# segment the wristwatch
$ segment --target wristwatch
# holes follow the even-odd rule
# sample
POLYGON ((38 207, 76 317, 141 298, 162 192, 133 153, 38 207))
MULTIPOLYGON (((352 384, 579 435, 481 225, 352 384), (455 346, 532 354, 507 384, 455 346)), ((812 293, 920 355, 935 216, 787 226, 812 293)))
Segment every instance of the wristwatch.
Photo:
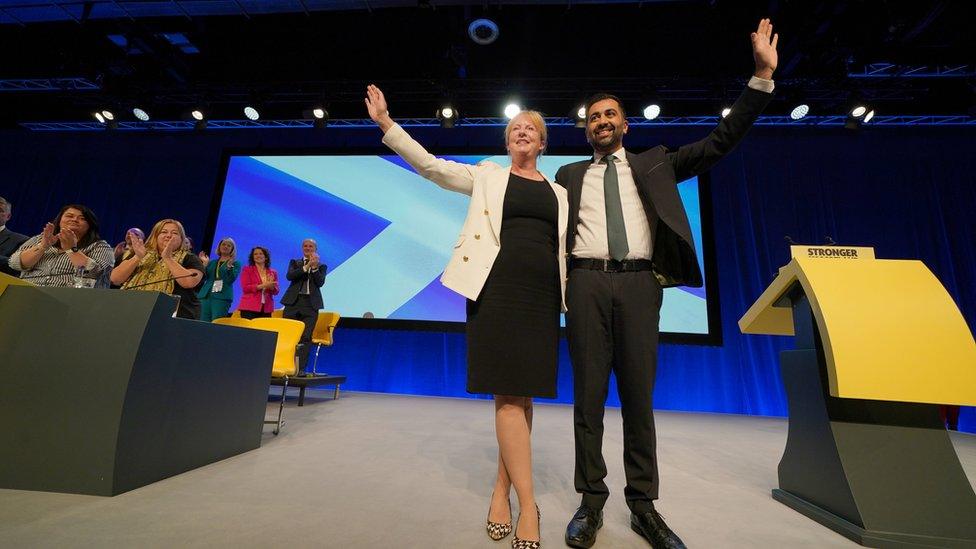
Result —
POLYGON ((78 246, 74 246, 70 249, 72 253, 76 253, 79 251, 79 247, 78 246))

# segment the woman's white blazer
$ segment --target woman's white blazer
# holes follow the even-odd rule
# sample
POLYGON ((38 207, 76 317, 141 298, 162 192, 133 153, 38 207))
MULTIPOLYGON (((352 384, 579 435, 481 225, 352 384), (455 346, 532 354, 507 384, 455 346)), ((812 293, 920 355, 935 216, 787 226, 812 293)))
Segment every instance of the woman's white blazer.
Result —
MULTIPOLYGON (((402 127, 395 125, 384 134, 383 142, 417 171, 422 176, 443 188, 471 196, 466 218, 450 259, 441 278, 444 286, 472 300, 477 300, 500 249, 500 233, 503 214, 503 205, 511 170, 490 162, 471 165, 436 158, 410 137, 402 127)), ((566 189, 547 180, 558 201, 558 252, 557 259, 562 300, 562 310, 565 311, 566 267, 565 239, 568 222, 568 202, 566 189)))

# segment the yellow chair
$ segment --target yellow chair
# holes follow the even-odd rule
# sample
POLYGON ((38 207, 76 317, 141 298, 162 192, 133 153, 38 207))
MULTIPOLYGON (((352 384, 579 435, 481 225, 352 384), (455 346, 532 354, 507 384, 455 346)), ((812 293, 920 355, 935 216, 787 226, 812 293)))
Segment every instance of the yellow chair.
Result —
POLYGON ((312 371, 313 375, 319 375, 316 369, 319 353, 322 346, 331 346, 333 343, 333 337, 334 331, 340 318, 340 314, 336 312, 319 312, 312 334, 312 344, 316 345, 316 351, 313 363, 312 371))
POLYGON ((274 309, 271 314, 271 318, 283 318, 283 313, 284 309, 282 308, 278 308, 280 309, 274 309))
POLYGON ((230 316, 232 317, 230 318, 240 318, 242 317, 241 312, 239 309, 234 311, 233 312, 230 316))
POLYGON ((296 375, 298 369, 296 349, 304 329, 304 323, 294 320, 279 318, 257 318, 249 321, 248 327, 276 332, 278 334, 274 362, 271 374, 274 382, 276 378, 281 380, 282 391, 277 420, 273 421, 265 421, 265 423, 275 425, 274 434, 278 434, 283 424, 283 407, 288 386, 289 378, 296 375))
POLYGON ((235 326, 247 328, 252 328, 250 320, 239 317, 223 317, 212 320, 212 323, 216 324, 225 325, 235 326))
POLYGON ((249 321, 248 327, 270 331, 278 332, 278 337, 275 355, 275 359, 272 371, 272 377, 289 377, 297 374, 296 350, 305 326, 301 321, 279 318, 256 318, 249 321))

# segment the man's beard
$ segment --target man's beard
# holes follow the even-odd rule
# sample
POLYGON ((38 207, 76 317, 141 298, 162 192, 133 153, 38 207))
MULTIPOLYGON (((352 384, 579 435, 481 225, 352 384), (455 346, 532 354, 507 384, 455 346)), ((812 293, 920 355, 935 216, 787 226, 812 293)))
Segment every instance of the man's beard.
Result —
POLYGON ((609 134, 604 137, 598 137, 597 134, 607 128, 601 128, 593 133, 590 141, 592 146, 599 149, 604 150, 609 148, 613 148, 615 144, 619 142, 620 137, 617 133, 617 128, 611 125, 609 128, 609 134))

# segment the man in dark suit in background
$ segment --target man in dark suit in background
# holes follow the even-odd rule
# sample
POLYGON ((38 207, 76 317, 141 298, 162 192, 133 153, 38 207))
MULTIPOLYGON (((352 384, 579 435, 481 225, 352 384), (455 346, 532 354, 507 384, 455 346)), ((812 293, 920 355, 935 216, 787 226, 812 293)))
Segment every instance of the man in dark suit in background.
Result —
POLYGON ((609 496, 602 447, 604 410, 611 370, 616 374, 624 431, 625 498, 631 511, 631 528, 658 549, 685 547, 653 507, 658 495, 658 472, 652 402, 658 343, 659 317, 664 287, 685 285, 699 288, 703 283, 689 222, 677 189, 678 182, 706 171, 736 146, 772 98, 772 74, 777 65, 776 45, 778 40, 766 18, 752 35, 756 72, 730 112, 706 138, 671 151, 662 145, 636 155, 623 149, 622 139, 629 129, 620 99, 610 94, 596 94, 587 103, 586 136, 594 151, 593 159, 562 166, 555 179, 568 190, 569 202, 567 313, 567 332, 574 375, 575 488, 582 496, 581 504, 567 528, 565 542, 572 547, 591 548, 603 521, 603 507, 609 496))
POLYGON ((9 267, 9 258, 29 237, 6 228, 6 224, 12 216, 12 204, 2 197, 0 197, 0 271, 13 276, 19 276, 21 273, 9 267))
POLYGON ((291 282, 280 302, 284 305, 283 317, 301 321, 306 325, 300 341, 302 346, 299 352, 299 362, 301 373, 305 372, 314 327, 320 310, 324 306, 320 288, 324 285, 327 266, 320 263, 316 240, 308 238, 302 241, 303 258, 290 260, 286 277, 291 282))

